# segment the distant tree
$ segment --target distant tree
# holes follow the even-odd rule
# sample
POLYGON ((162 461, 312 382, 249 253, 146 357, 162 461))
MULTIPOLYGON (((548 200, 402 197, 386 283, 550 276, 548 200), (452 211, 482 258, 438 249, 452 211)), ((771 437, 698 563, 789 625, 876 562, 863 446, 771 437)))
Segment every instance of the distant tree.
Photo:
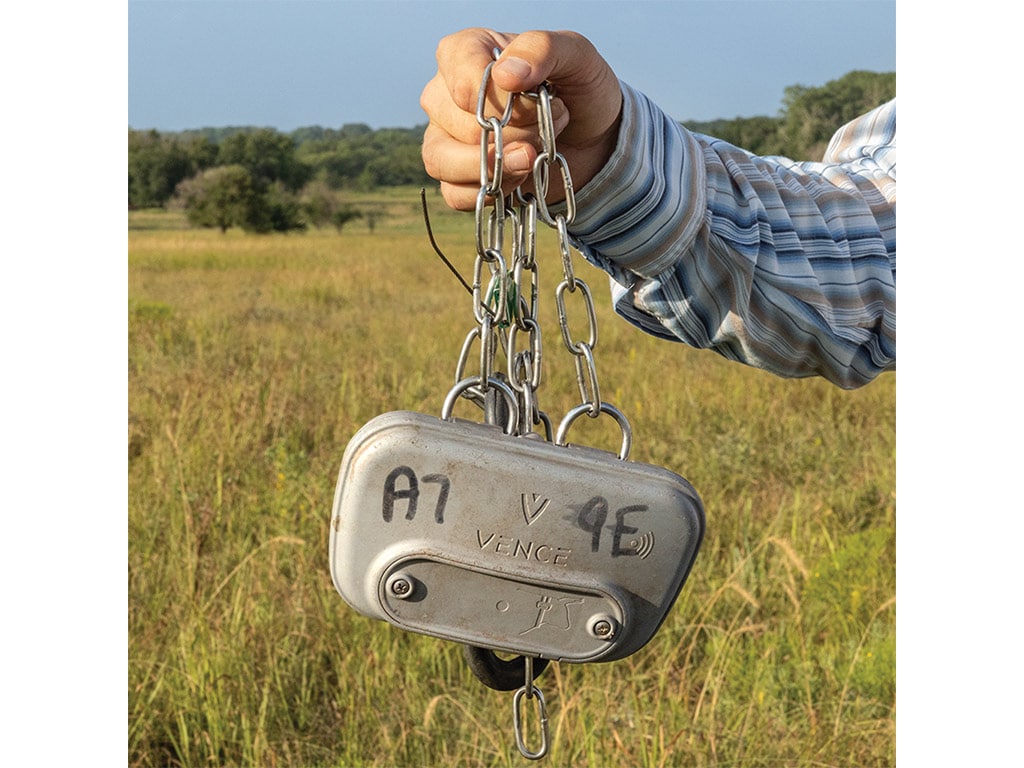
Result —
POLYGON ((289 134, 294 146, 298 147, 304 145, 312 144, 314 142, 319 142, 324 141, 331 131, 320 126, 307 126, 296 129, 289 134))
POLYGON ((344 140, 372 135, 373 131, 370 126, 364 123, 350 123, 342 125, 339 134, 339 138, 344 140))
POLYGON ((349 205, 344 205, 332 213, 331 218, 331 223, 335 228, 340 233, 345 224, 354 219, 362 218, 364 213, 349 205))
POLYGON ((314 154, 308 153, 304 150, 300 152, 300 157, 311 169, 314 177, 326 182, 333 190, 354 186, 354 182, 359 179, 368 163, 374 159, 376 153, 371 147, 354 147, 342 142, 337 148, 321 151, 314 154))
POLYGON ((369 161, 363 170, 362 176, 365 186, 373 187, 411 185, 423 185, 432 183, 423 166, 420 144, 402 143, 390 146, 387 152, 369 161))
MULTIPOLYGON (((327 131, 298 145, 296 152, 298 158, 310 168, 314 177, 325 182, 333 189, 354 188, 365 190, 381 186, 418 185, 431 183, 422 165, 421 148, 424 126, 411 129, 389 128, 375 131, 363 124, 348 124, 336 131, 327 131)), ((310 129, 301 129, 301 136, 312 136, 310 129)))
POLYGON ((268 185, 260 185, 245 167, 236 164, 212 168, 180 183, 175 196, 175 205, 184 209, 188 221, 195 226, 219 228, 222 233, 235 226, 254 233, 300 230, 306 227, 298 197, 278 182, 268 185))
POLYGON ((758 116, 746 118, 724 119, 704 122, 690 121, 682 123, 690 130, 718 138, 758 155, 784 155, 797 160, 817 160, 822 157, 830 139, 837 129, 847 122, 895 97, 896 74, 855 71, 819 87, 813 88, 797 85, 786 87, 782 110, 777 117, 758 116))
POLYGON ((236 133, 226 138, 219 146, 217 163, 223 165, 241 165, 248 170, 257 184, 267 187, 274 182, 279 182, 292 192, 299 190, 311 176, 310 169, 297 158, 295 144, 289 136, 270 129, 260 129, 250 133, 236 133))
POLYGON ((257 190, 249 171, 241 165, 228 165, 212 168, 180 183, 175 194, 176 204, 184 208, 188 221, 195 226, 219 228, 223 234, 231 227, 245 225, 253 209, 258 207, 260 194, 257 190))
POLYGON ((388 214, 379 208, 366 211, 364 215, 369 229, 371 233, 375 231, 377 223, 381 220, 387 218, 388 214))
POLYGON ((224 140, 233 135, 240 133, 247 134, 266 129, 252 126, 225 126, 223 127, 206 127, 198 129, 187 130, 179 132, 178 136, 185 139, 192 138, 204 138, 215 146, 219 146, 224 140))
POLYGON ((201 161, 190 153, 189 147, 174 139, 162 136, 156 131, 139 132, 130 130, 128 137, 128 203, 131 208, 161 207, 167 202, 179 182, 195 173, 201 161))
POLYGON ((304 217, 309 223, 318 228, 330 225, 335 227, 339 232, 348 221, 361 217, 362 213, 352 206, 341 202, 339 198, 339 193, 334 190, 324 181, 320 180, 308 183, 301 193, 300 200, 304 217))
POLYGON ((780 131, 783 119, 764 116, 757 116, 746 118, 739 117, 731 120, 723 119, 705 122, 688 121, 684 124, 689 130, 717 138, 758 155, 774 155, 780 152, 782 145, 780 131))
POLYGON ((215 166, 218 154, 218 147, 205 136, 195 136, 181 140, 181 141, 193 163, 194 172, 202 171, 215 166))
POLYGON ((785 114, 781 130, 782 143, 781 152, 795 159, 818 159, 822 157, 831 137, 838 128, 858 116, 894 98, 896 94, 896 74, 861 71, 853 71, 820 87, 812 88, 796 85, 786 88, 784 98, 785 114))
POLYGON ((261 192, 251 197, 242 226, 245 231, 255 233, 282 232, 305 229, 306 225, 298 197, 280 182, 274 182, 261 192))
POLYGON ((312 181, 304 187, 300 196, 301 205, 307 221, 315 227, 320 228, 330 223, 332 214, 337 208, 336 194, 325 181, 312 181))

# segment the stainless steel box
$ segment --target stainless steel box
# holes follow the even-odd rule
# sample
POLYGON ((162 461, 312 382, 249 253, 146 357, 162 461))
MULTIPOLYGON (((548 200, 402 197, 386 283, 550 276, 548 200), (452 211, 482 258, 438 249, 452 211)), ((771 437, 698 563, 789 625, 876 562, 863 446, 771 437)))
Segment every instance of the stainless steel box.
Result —
POLYGON ((409 412, 390 412, 369 421, 349 442, 341 463, 331 522, 329 555, 333 582, 344 600, 361 614, 390 622, 400 628, 474 646, 568 662, 610 661, 629 655, 647 643, 664 620, 692 566, 704 532, 704 510, 697 493, 687 481, 664 468, 624 460, 598 449, 546 442, 537 435, 511 436, 494 426, 409 412))

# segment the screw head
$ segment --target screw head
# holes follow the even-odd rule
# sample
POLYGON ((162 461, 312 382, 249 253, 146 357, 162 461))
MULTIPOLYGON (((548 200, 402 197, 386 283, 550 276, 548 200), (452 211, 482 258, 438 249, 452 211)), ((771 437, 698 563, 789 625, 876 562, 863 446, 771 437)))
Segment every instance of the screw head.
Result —
POLYGON ((616 637, 618 629, 618 622, 613 617, 605 615, 597 615, 592 617, 588 623, 587 629, 591 635, 599 639, 610 641, 616 637))
POLYGON ((414 582, 412 578, 406 575, 398 573, 389 578, 386 587, 388 592, 393 596, 400 599, 405 599, 410 598, 414 591, 414 582))

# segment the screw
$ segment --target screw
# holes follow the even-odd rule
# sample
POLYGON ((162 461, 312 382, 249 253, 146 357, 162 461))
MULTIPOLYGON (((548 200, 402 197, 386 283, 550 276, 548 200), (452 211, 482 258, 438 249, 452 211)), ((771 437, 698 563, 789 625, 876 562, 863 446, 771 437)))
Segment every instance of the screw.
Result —
POLYGON ((618 622, 613 618, 606 615, 598 615, 593 617, 588 623, 588 629, 592 636, 604 640, 612 640, 616 635, 618 626, 618 622))
POLYGON ((413 582, 410 577, 400 574, 396 574, 389 579, 387 586, 388 591, 395 597, 401 599, 407 599, 413 594, 413 582))

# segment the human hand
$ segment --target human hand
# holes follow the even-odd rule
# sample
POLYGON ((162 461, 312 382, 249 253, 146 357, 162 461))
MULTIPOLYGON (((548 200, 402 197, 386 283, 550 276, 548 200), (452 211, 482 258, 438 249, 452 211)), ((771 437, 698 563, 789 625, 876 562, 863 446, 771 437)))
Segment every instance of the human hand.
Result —
MULTIPOLYGON (((514 35, 483 29, 467 29, 441 39, 437 49, 438 72, 422 91, 420 102, 430 121, 424 136, 422 155, 426 171, 441 183, 442 195, 449 206, 458 210, 473 210, 480 190, 480 126, 475 117, 481 81, 495 46, 503 51, 491 71, 485 115, 501 115, 511 93, 531 91, 546 80, 553 88, 552 109, 557 151, 563 155, 577 190, 590 180, 605 164, 616 146, 622 101, 621 88, 613 71, 588 40, 575 32, 532 31, 514 35)), ((517 98, 509 123, 502 131, 504 145, 503 194, 508 194, 521 184, 530 190, 530 173, 541 146, 534 103, 517 98)), ((560 184, 554 183, 547 202, 554 203, 564 195, 560 184)))

